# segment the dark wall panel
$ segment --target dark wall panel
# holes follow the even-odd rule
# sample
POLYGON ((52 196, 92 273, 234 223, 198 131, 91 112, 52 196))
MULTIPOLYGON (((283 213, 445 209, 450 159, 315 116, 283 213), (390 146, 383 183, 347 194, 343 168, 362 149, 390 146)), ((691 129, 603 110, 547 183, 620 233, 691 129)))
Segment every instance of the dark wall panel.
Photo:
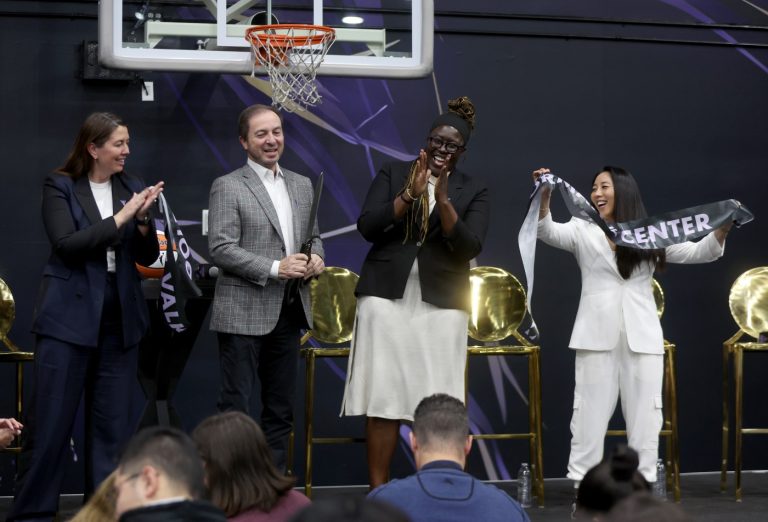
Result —
MULTIPOLYGON (((611 35, 620 30, 595 24, 451 17, 438 13, 434 78, 396 81, 320 78, 325 103, 314 112, 327 124, 322 128, 293 114, 286 118, 287 148, 281 164, 313 177, 322 169, 327 177, 320 215, 321 231, 328 232, 354 224, 368 186, 379 165, 389 159, 415 156, 439 107, 449 97, 469 95, 478 107, 478 126, 463 161, 466 170, 487 180, 492 196, 492 220, 486 245, 477 262, 506 268, 524 280, 516 240, 531 188, 530 171, 546 165, 587 194, 592 175, 605 163, 625 166, 636 175, 651 214, 733 197, 755 210, 756 221, 729 236, 725 258, 713 265, 673 266, 658 277, 666 293, 665 336, 677 344, 682 471, 707 471, 719 468, 721 403, 721 343, 737 330, 726 306, 730 285, 743 270, 767 264, 765 242, 768 231, 762 214, 768 191, 768 97, 768 51, 718 47, 519 35, 523 33, 611 35), (491 28, 503 35, 482 35, 491 28)), ((13 288, 18 317, 10 336, 21 347, 32 349, 31 318, 40 272, 49 249, 39 216, 41 179, 62 162, 81 122, 90 111, 109 110, 124 116, 130 126, 132 153, 126 168, 150 181, 167 180, 166 193, 194 250, 207 258, 207 246, 198 226, 212 180, 244 163, 244 155, 236 137, 236 117, 245 105, 269 100, 240 76, 178 73, 144 73, 144 78, 155 82, 156 102, 141 102, 139 84, 86 83, 77 78, 79 43, 96 39, 96 19, 20 17, 0 15, 0 162, 3 166, 0 191, 0 276, 13 288)), ((545 476, 563 477, 568 453, 574 358, 567 345, 579 295, 579 270, 569 255, 541 245, 538 252, 534 310, 543 338, 545 476)), ((177 407, 188 430, 214 411, 218 384, 216 344, 205 323, 177 393, 177 407)), ((488 360, 472 361, 470 407, 474 422, 524 429, 526 407, 509 379, 493 380, 488 360)), ((557 2, 514 3, 519 12, 701 22, 699 15, 681 10, 675 2, 621 3, 592 1, 578 14, 557 2)), ((319 431, 325 434, 362 432, 362 419, 337 419, 345 363, 319 364, 319 431)), ((365 479, 363 446, 317 449, 315 484, 363 483, 365 479)), ((524 442, 489 444, 473 453, 469 468, 483 477, 503 478, 513 475, 528 453, 524 442)), ((368 245, 353 231, 326 240, 327 263, 358 271, 368 245)), ((750 10, 727 11, 724 2, 691 2, 718 22, 761 23, 750 10)), ((710 31, 648 27, 634 30, 637 37, 723 39, 710 31)), ((759 423, 764 386, 757 374, 747 379, 747 418, 759 423)), ((0 417, 11 413, 12 369, 0 367, 0 417)), ((747 445, 747 468, 768 467, 768 451, 757 440, 747 445)), ((9 493, 12 482, 12 458, 0 456, 0 492, 9 493)), ((399 452, 393 473, 404 476, 413 468, 406 452, 399 452)), ((511 374, 525 390, 525 369, 520 361, 508 361, 511 374)), ((510 12, 509 2, 487 2, 487 12, 510 12)), ((79 491, 80 465, 72 466, 69 490, 79 491)), ((554 201, 555 218, 566 219, 561 203, 554 201)), ((761 374, 761 365, 749 363, 748 373, 761 374)), ((297 451, 297 472, 302 475, 302 451, 297 451)), ((296 415, 301 430, 303 410, 299 402, 296 415)))

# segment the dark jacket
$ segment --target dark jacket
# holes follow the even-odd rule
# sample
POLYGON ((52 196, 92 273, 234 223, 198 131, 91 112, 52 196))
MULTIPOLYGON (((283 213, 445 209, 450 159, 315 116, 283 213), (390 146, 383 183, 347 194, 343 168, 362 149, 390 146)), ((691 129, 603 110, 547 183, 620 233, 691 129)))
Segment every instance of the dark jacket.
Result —
MULTIPOLYGON (((76 180, 66 175, 50 174, 44 182, 42 210, 44 224, 52 249, 49 259, 43 270, 43 276, 35 307, 32 332, 83 346, 97 346, 107 273, 106 248, 114 247, 116 260, 116 278, 122 312, 124 343, 125 347, 137 344, 149 326, 148 312, 135 263, 149 265, 157 259, 159 250, 154 224, 146 236, 141 234, 132 220, 118 230, 114 218, 102 219, 86 176, 76 180)), ((115 174, 112 178, 113 209, 115 214, 133 194, 142 191, 144 186, 140 180, 124 174, 115 174)))
POLYGON ((364 238, 373 244, 365 259, 355 295, 370 295, 390 299, 402 299, 408 276, 415 257, 418 261, 422 298, 426 302, 442 308, 469 310, 469 261, 480 253, 487 229, 490 209, 487 189, 479 181, 456 169, 449 175, 448 194, 459 218, 449 237, 443 235, 437 208, 430 217, 428 234, 423 244, 418 240, 418 227, 414 226, 412 236, 405 244, 406 218, 395 220, 393 201, 404 186, 413 162, 395 162, 384 165, 375 178, 368 192, 357 226, 364 238))

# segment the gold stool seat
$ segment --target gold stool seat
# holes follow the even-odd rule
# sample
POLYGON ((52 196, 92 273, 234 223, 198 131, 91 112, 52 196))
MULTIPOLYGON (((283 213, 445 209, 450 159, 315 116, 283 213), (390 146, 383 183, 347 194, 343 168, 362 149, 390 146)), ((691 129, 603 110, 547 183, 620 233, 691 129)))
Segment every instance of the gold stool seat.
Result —
MULTIPOLYGON (((21 351, 7 336, 15 319, 15 303, 9 286, 0 278, 0 348, 4 346, 10 351, 0 350, 0 363, 11 363, 16 365, 15 372, 15 418, 21 422, 23 415, 23 363, 34 360, 34 353, 21 351)), ((18 445, 8 447, 1 451, 19 453, 22 448, 18 445)))
POLYGON ((312 281, 310 288, 313 318, 313 327, 302 339, 301 344, 306 346, 300 351, 306 362, 305 379, 305 453, 306 457, 305 480, 305 495, 310 498, 312 494, 312 465, 313 445, 318 444, 339 444, 365 442, 365 438, 357 437, 318 437, 314 435, 314 407, 316 362, 318 358, 335 358, 348 357, 350 353, 350 346, 337 346, 351 341, 356 311, 356 299, 354 292, 359 277, 355 273, 343 268, 327 266, 321 276, 312 281), (305 345, 311 338, 320 343, 333 346, 313 346, 305 345))
POLYGON ((501 268, 483 266, 470 269, 471 303, 471 313, 469 321, 469 336, 484 345, 472 345, 468 347, 467 373, 465 390, 469 390, 468 375, 470 358, 477 356, 522 356, 527 358, 528 368, 528 431, 523 433, 474 433, 473 438, 479 440, 489 439, 497 440, 528 439, 533 484, 532 491, 537 498, 538 506, 544 506, 544 496, 542 438, 541 390, 540 365, 540 347, 529 342, 517 331, 526 313, 526 296, 524 288, 514 276, 501 268), (502 343, 509 339, 512 344, 502 343))
POLYGON ((734 455, 735 499, 740 502, 742 498, 741 476, 742 464, 742 443, 743 435, 768 435, 768 428, 744 428, 743 423, 743 360, 746 353, 768 352, 768 342, 763 338, 768 332, 768 267, 758 267, 747 271, 737 278, 730 291, 729 305, 732 316, 740 329, 730 338, 723 343, 723 411, 722 434, 721 491, 725 491, 727 486, 728 455, 730 432, 729 406, 730 386, 729 372, 732 362, 734 405, 734 455), (750 340, 741 341, 746 334, 758 342, 750 340))
MULTIPOLYGON (((674 500, 679 503, 681 497, 679 455, 678 418, 676 386, 676 345, 664 339, 663 408, 663 425, 658 435, 666 438, 665 466, 668 489, 672 491, 674 500)), ((656 280, 652 279, 653 292, 659 318, 663 315, 665 304, 664 292, 656 280)), ((626 436, 626 430, 608 430, 607 435, 612 436, 626 436)))

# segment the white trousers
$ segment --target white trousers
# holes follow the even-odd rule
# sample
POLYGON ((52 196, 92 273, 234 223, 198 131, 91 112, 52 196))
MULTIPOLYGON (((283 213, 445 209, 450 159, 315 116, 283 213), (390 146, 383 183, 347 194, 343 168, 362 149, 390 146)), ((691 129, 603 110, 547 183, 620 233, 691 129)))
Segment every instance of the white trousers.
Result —
POLYGON ((648 482, 654 482, 656 478, 656 463, 658 456, 659 433, 663 423, 662 405, 663 355, 631 352, 623 328, 617 346, 611 351, 576 350, 575 371, 575 388, 572 420, 570 425, 572 437, 567 477, 575 481, 581 481, 585 473, 602 460, 605 435, 619 396, 627 433, 628 444, 639 453, 639 470, 648 482))

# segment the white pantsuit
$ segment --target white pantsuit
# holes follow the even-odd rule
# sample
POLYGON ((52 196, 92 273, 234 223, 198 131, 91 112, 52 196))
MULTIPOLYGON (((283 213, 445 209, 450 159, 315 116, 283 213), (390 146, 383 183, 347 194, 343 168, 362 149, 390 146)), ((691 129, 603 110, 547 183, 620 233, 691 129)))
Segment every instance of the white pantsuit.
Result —
MULTIPOLYGON (((614 253, 603 231, 592 223, 576 218, 566 223, 556 223, 548 213, 538 224, 538 237, 548 244, 573 253, 580 268, 582 280, 580 302, 569 346, 576 351, 576 372, 573 415, 571 423, 572 440, 567 477, 579 482, 586 472, 602 459, 604 437, 618 397, 620 397, 630 445, 640 454, 640 471, 648 481, 655 481, 655 464, 658 453, 658 436, 662 423, 663 336, 654 301, 651 282, 654 267, 649 263, 637 267, 627 280, 619 274, 614 253)), ((688 242, 666 248, 667 261, 673 263, 701 263, 713 261, 722 256, 723 248, 712 233, 697 243, 688 242)))

